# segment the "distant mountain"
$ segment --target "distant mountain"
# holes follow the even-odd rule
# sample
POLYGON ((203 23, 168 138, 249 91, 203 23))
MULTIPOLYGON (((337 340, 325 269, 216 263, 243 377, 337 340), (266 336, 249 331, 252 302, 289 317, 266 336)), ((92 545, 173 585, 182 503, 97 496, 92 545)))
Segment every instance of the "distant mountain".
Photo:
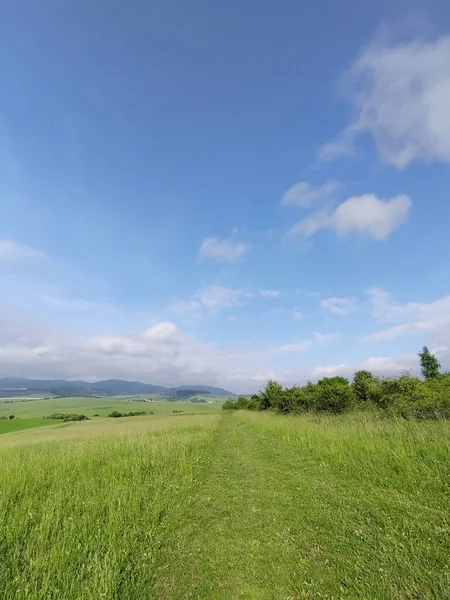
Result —
POLYGON ((13 396, 23 396, 46 393, 50 395, 65 396, 104 396, 149 394, 158 393, 170 395, 176 395, 176 391, 191 390, 196 390, 197 393, 201 391, 215 395, 231 396, 233 393, 219 387, 201 385, 172 387, 168 388, 161 386, 133 381, 115 379, 93 382, 62 380, 63 379, 47 380, 7 377, 0 379, 0 397, 13 396))
POLYGON ((201 391, 214 395, 225 395, 229 396, 234 394, 233 393, 222 388, 212 386, 198 385, 192 385, 190 386, 181 386, 174 388, 168 388, 168 391, 172 391, 174 392, 186 390, 194 390, 198 392, 201 391))

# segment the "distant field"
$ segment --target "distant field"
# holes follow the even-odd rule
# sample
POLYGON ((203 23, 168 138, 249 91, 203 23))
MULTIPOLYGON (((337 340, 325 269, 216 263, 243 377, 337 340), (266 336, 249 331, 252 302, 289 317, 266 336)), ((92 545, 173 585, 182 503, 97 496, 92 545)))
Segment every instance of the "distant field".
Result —
POLYGON ((55 421, 50 420, 36 419, 15 419, 13 420, 0 420, 0 434, 13 432, 25 429, 33 428, 38 427, 45 425, 51 424, 55 424, 55 421))
POLYGON ((208 412, 214 412, 219 410, 221 405, 217 404, 182 402, 169 402, 165 401, 153 402, 142 402, 126 401, 122 398, 114 397, 93 398, 73 397, 71 398, 53 398, 23 402, 19 400, 7 403, 0 401, 0 416, 7 416, 13 414, 21 418, 29 418, 46 416, 56 412, 69 412, 83 414, 92 417, 96 414, 104 417, 114 410, 121 412, 140 411, 154 412, 156 414, 168 414, 176 410, 181 410, 187 413, 208 412))
POLYGON ((160 415, 59 424, 0 436, 0 599, 5 600, 301 600, 450 600, 450 423, 391 420, 365 415, 283 417, 242 411, 231 414, 218 411, 205 414, 160 415))

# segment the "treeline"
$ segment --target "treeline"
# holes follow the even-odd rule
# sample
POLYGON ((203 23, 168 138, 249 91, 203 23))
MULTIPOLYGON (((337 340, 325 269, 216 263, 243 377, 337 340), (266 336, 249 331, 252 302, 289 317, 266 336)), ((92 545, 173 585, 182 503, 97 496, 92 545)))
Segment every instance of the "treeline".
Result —
POLYGON ((315 383, 309 382, 304 386, 284 387, 276 381, 269 380, 264 390, 250 398, 241 396, 235 401, 226 401, 223 405, 224 410, 236 410, 243 409, 259 411, 269 410, 285 414, 309 411, 313 412, 340 413, 352 410, 370 409, 383 411, 388 414, 401 416, 407 418, 432 419, 450 419, 450 373, 441 374, 439 360, 424 346, 419 355, 423 379, 414 377, 408 372, 403 372, 397 377, 392 378, 378 377, 365 370, 356 371, 351 382, 342 376, 324 378, 315 383))
POLYGON ((114 410, 109 415, 108 413, 108 417, 114 418, 131 417, 137 416, 141 416, 149 414, 151 415, 155 413, 151 412, 148 413, 145 411, 131 411, 127 413, 123 413, 114 410))
POLYGON ((55 413, 41 418, 48 420, 61 420, 65 422, 74 421, 80 421, 89 420, 89 417, 83 414, 63 413, 55 413))

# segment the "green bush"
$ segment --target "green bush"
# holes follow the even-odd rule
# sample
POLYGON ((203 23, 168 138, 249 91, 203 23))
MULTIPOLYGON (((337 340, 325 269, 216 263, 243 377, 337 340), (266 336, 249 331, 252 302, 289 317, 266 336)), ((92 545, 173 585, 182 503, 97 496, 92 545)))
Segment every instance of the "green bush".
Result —
POLYGON ((126 417, 139 416, 145 415, 148 414, 144 411, 131 411, 127 413, 121 413, 117 411, 112 411, 107 417, 118 418, 126 417))
POLYGON ((53 420, 61 420, 65 422, 74 421, 80 421, 89 420, 89 419, 86 415, 82 414, 55 413, 52 414, 44 417, 43 416, 44 419, 53 420))
POLYGON ((228 400, 223 403, 222 408, 224 410, 235 410, 237 409, 236 404, 236 402, 231 401, 233 400, 228 400))
POLYGON ((277 410, 279 405, 282 401, 283 391, 283 386, 277 382, 273 380, 269 380, 266 385, 265 389, 259 394, 259 402, 260 410, 265 410, 273 408, 273 409, 277 410))
POLYGON ((337 376, 336 377, 324 378, 317 383, 317 399, 314 407, 316 411, 338 413, 346 411, 351 407, 352 399, 352 392, 347 379, 343 377, 337 376))
MULTIPOLYGON (((378 378, 368 371, 362 370, 355 372, 351 386, 346 378, 340 376, 323 378, 315 384, 309 381, 304 387, 294 386, 286 389, 276 381, 269 380, 263 390, 249 399, 241 395, 236 402, 228 400, 223 405, 223 410, 271 410, 284 414, 297 413, 303 411, 338 413, 353 409, 381 410, 388 415, 420 419, 450 419, 450 373, 436 374, 436 362, 431 361, 432 377, 429 372, 424 381, 412 376, 410 372, 404 371, 398 377, 378 378)), ((423 367, 423 352, 420 355, 423 367)))
POLYGON ((353 379, 352 385, 352 389, 356 399, 362 402, 369 401, 372 389, 376 381, 373 375, 369 371, 363 370, 355 372, 353 379))

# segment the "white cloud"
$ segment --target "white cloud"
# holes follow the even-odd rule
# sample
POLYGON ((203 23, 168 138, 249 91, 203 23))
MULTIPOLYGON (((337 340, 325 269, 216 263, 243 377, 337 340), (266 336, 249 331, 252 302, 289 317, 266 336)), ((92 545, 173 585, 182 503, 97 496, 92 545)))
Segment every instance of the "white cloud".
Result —
POLYGON ((251 300, 257 298, 276 298, 280 295, 280 291, 257 288, 232 288, 216 285, 204 285, 190 297, 186 299, 179 300, 172 304, 171 310, 178 314, 190 315, 206 312, 216 312, 222 309, 242 306, 246 304, 251 300))
POLYGON ((307 207, 319 202, 323 202, 334 197, 335 193, 339 186, 337 182, 333 181, 329 181, 318 187, 314 187, 307 182, 302 181, 297 183, 288 189, 283 195, 281 203, 284 206, 298 206, 307 207))
POLYGON ((200 252, 199 253, 201 258, 222 260, 229 261, 233 261, 239 259, 244 255, 248 248, 247 244, 236 242, 232 240, 228 240, 211 237, 207 237, 203 242, 200 248, 200 252))
POLYGON ((32 265, 46 259, 46 255, 42 251, 8 240, 4 239, 0 241, 0 262, 9 265, 32 265))
POLYGON ((253 359, 254 357, 267 359, 275 356, 284 356, 288 354, 308 350, 313 344, 313 340, 301 340, 296 342, 288 344, 274 345, 267 347, 264 351, 252 353, 250 355, 253 359))
MULTIPOLYGON (((15 310, 9 311, 3 305, 0 314, 0 376, 23 376, 43 378, 60 378, 95 380, 110 378, 119 378, 145 381, 150 383, 169 385, 209 383, 222 386, 240 393, 256 391, 268 378, 275 378, 285 385, 299 384, 326 376, 340 375, 351 376, 355 370, 366 368, 378 374, 393 375, 404 369, 418 370, 417 355, 396 356, 376 356, 354 363, 339 362, 292 370, 274 370, 274 365, 297 352, 304 352, 333 340, 337 335, 315 332, 307 339, 280 344, 273 344, 257 351, 244 347, 233 347, 221 348, 216 345, 201 343, 185 335, 173 323, 161 322, 148 329, 128 335, 113 334, 88 338, 62 334, 45 323, 37 325, 15 310)), ((447 343, 450 327, 446 328, 440 340, 436 338, 434 348, 439 348, 439 357, 445 369, 450 365, 450 356, 447 343)))
POLYGON ((322 229, 332 226, 332 216, 328 210, 322 210, 312 214, 312 215, 297 222, 288 232, 288 236, 297 236, 310 237, 322 229))
POLYGON ((413 355, 371 357, 359 362, 334 364, 317 366, 311 370, 310 374, 313 379, 317 379, 323 377, 330 377, 339 375, 351 378, 354 373, 359 370, 368 370, 375 374, 380 375, 391 376, 396 375, 405 370, 412 370, 417 372, 418 366, 417 355, 413 355))
POLYGON ((384 341, 394 339, 400 336, 415 333, 429 334, 431 340, 443 339, 446 333, 450 334, 450 295, 429 303, 408 302, 402 305, 393 302, 389 293, 378 288, 372 288, 367 291, 371 305, 374 317, 379 320, 397 323, 392 326, 375 332, 365 337, 366 341, 384 341))
POLYGON ((180 341, 180 333, 177 327, 174 323, 170 322, 161 322, 157 324, 152 326, 142 333, 142 338, 145 340, 150 342, 165 343, 175 343, 180 341))
POLYGON ((105 336, 98 336, 91 339, 86 342, 86 348, 89 350, 93 350, 99 353, 104 354, 116 355, 120 354, 128 356, 142 356, 146 354, 148 350, 146 344, 139 340, 129 339, 125 337, 116 335, 109 335, 105 336))
POLYGON ((415 160, 450 162, 450 48, 450 35, 431 41, 417 40, 406 43, 391 43, 385 38, 378 39, 364 50, 343 79, 344 92, 355 109, 356 117, 335 140, 326 144, 320 149, 319 156, 325 160, 354 153, 355 139, 362 134, 372 135, 382 161, 402 169, 415 160))
POLYGON ((249 299, 249 294, 248 290, 239 288, 235 289, 216 285, 204 285, 189 298, 177 301, 172 305, 172 309, 175 313, 182 314, 198 313, 204 311, 216 311, 225 308, 229 308, 244 305, 249 299))
POLYGON ((330 228, 334 229, 341 238, 353 232, 370 237, 376 240, 381 240, 386 238, 400 225, 405 221, 411 208, 411 202, 408 196, 400 195, 391 199, 383 200, 372 194, 351 197, 342 203, 331 213, 325 211, 320 211, 300 221, 289 231, 289 235, 301 235, 306 237, 311 236, 321 229, 330 228))
POLYGON ((378 240, 387 238, 406 218, 411 208, 411 202, 407 195, 400 195, 388 200, 382 200, 371 194, 352 197, 347 200, 338 206, 332 217, 334 226, 337 232, 340 236, 344 236, 351 232, 355 232, 365 234, 378 240))
POLYGON ((332 315, 340 316, 344 316, 348 315, 356 309, 356 302, 355 298, 347 297, 331 297, 321 300, 320 303, 321 307, 332 315))
MULTIPOLYGON (((398 337, 409 333, 428 332, 432 331, 436 325, 433 321, 416 321, 414 322, 395 326, 382 330, 376 332, 376 333, 366 336, 364 340, 371 341, 385 341, 394 339, 398 337)), ((450 322, 450 316, 447 321, 450 322)))
MULTIPOLYGON (((42 378, 60 378, 94 380, 113 378, 139 380, 162 385, 197 384, 201 383, 222 386, 239 392, 256 391, 262 373, 273 372, 273 376, 288 383, 287 375, 284 371, 274 372, 270 361, 282 361, 287 357, 327 342, 332 338, 332 334, 323 334, 316 332, 307 339, 295 340, 289 343, 273 344, 254 350, 246 344, 236 347, 220 347, 214 344, 199 342, 179 330, 175 323, 159 322, 146 329, 125 335, 113 333, 91 337, 63 333, 48 323, 35 324, 33 314, 1 306, 0 317, 0 376, 24 376, 42 378)), ((310 376, 309 371, 297 371, 295 379, 305 381, 310 376)))

